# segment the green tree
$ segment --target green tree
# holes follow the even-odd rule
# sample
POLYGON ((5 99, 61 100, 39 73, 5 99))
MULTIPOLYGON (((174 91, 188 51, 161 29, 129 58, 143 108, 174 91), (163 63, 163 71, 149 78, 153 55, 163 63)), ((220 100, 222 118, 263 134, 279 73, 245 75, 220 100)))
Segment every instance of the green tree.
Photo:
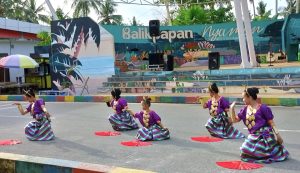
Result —
POLYGON ((185 25, 202 24, 209 23, 209 17, 206 10, 205 11, 202 7, 194 5, 188 8, 180 8, 176 17, 173 22, 174 25, 185 25))
POLYGON ((285 11, 287 14, 292 14, 296 12, 296 0, 286 0, 287 4, 287 8, 286 6, 285 11))
POLYGON ((116 25, 121 25, 123 20, 121 15, 114 15, 114 14, 116 11, 115 7, 118 5, 111 0, 106 0, 105 2, 101 3, 100 8, 100 18, 99 16, 100 22, 101 24, 116 25))
POLYGON ((74 9, 73 17, 77 18, 80 17, 86 17, 90 14, 91 10, 91 8, 95 10, 98 15, 100 13, 99 9, 101 5, 101 1, 97 0, 73 0, 71 7, 76 9, 74 9))
POLYGON ((175 15, 175 18, 173 22, 174 25, 183 25, 202 24, 219 23, 232 21, 234 20, 234 16, 230 9, 232 9, 231 5, 227 5, 227 7, 220 8, 216 9, 210 8, 212 9, 204 9, 203 7, 196 5, 194 5, 187 8, 180 8, 175 15))
POLYGON ((232 7, 230 4, 226 7, 215 9, 210 9, 208 15, 209 13, 210 19, 209 21, 212 23, 221 23, 234 21, 234 14, 230 11, 232 11, 232 7))
POLYGON ((49 32, 43 31, 41 33, 40 31, 37 35, 37 38, 40 39, 40 42, 37 43, 38 46, 50 46, 51 42, 51 37, 49 32))
POLYGON ((23 8, 25 4, 24 1, 20 0, 0 0, 0 17, 13 19, 20 20, 24 20, 24 13, 23 8))
POLYGON ((279 11, 278 16, 286 17, 287 16, 290 14, 296 13, 296 0, 286 0, 287 6, 280 10, 280 13, 279 11))
POLYGON ((257 16, 253 19, 256 20, 263 20, 270 19, 271 11, 272 10, 268 10, 268 12, 266 8, 267 4, 262 1, 261 0, 258 4, 257 9, 257 16))
POLYGON ((36 5, 36 1, 34 0, 26 0, 25 3, 25 5, 23 9, 24 13, 24 17, 25 21, 35 23, 39 23, 39 21, 45 22, 46 23, 50 23, 50 17, 46 15, 41 14, 44 10, 43 4, 39 6, 36 5))
POLYGON ((66 14, 64 14, 63 10, 61 8, 57 8, 56 10, 56 14, 59 20, 67 19, 71 18, 66 14))
POLYGON ((49 23, 50 21, 50 17, 46 15, 41 14, 44 10, 43 4, 39 6, 37 6, 35 0, 0 0, 0 17, 8 18, 13 19, 30 22, 35 23, 44 22, 49 23))

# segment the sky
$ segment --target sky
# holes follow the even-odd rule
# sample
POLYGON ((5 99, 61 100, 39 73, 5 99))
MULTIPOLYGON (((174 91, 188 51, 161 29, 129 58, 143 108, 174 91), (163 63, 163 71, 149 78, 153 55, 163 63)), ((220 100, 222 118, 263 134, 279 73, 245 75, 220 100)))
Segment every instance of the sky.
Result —
MULTIPOLYGON (((122 4, 118 4, 116 14, 122 15, 123 17, 123 21, 128 24, 129 24, 133 17, 135 16, 136 19, 139 24, 142 24, 147 26, 149 22, 149 20, 157 19, 162 20, 167 17, 166 16, 166 12, 165 7, 152 6, 146 5, 140 5, 122 4)), ((64 13, 69 13, 69 16, 72 16, 73 11, 71 8, 71 4, 72 0, 60 0, 50 0, 50 1, 53 6, 55 10, 59 7, 63 9, 64 13)), ((267 5, 267 10, 272 10, 272 14, 276 13, 275 12, 275 1, 273 0, 263 0, 267 5)), ((286 5, 286 0, 278 0, 279 8, 281 7, 285 7, 286 5)), ((98 19, 96 13, 92 13, 91 12, 90 17, 95 20, 98 21, 98 19)), ((37 5, 39 5, 45 2, 44 0, 35 0, 37 1, 37 5)), ((50 15, 50 10, 49 10, 47 5, 45 3, 45 8, 48 14, 49 13, 50 15)), ((252 4, 248 3, 249 5, 249 9, 251 12, 253 11, 252 6, 252 4)), ((255 4, 257 5, 260 0, 255 0, 255 4)), ((136 2, 140 2, 139 0, 135 0, 136 2)))

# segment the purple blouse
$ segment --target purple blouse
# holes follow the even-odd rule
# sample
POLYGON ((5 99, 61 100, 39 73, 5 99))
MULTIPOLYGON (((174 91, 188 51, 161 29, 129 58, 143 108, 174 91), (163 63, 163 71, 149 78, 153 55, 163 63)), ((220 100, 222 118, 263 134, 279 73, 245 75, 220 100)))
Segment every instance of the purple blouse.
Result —
MULTIPOLYGON (((228 109, 230 107, 229 103, 224 97, 220 97, 217 103, 218 103, 217 111, 217 115, 224 112, 226 110, 224 109, 228 109)), ((206 103, 210 111, 212 108, 212 101, 211 99, 206 102, 208 103, 206 103)))
POLYGON ((122 111, 127 105, 127 101, 125 99, 121 98, 119 98, 118 101, 115 102, 115 100, 112 100, 111 103, 110 102, 112 108, 115 109, 117 114, 120 114, 124 111, 122 111))
MULTIPOLYGON (((149 114, 149 127, 153 126, 153 125, 157 124, 158 121, 161 121, 161 119, 157 113, 153 111, 150 111, 149 114)), ((135 114, 135 118, 139 118, 138 119, 143 126, 145 127, 145 125, 143 121, 143 117, 144 111, 140 111, 140 112, 135 114)))
POLYGON ((45 103, 42 99, 38 99, 34 102, 34 106, 33 103, 29 103, 31 104, 25 109, 33 115, 39 114, 43 113, 42 107, 40 106, 45 105, 45 103), (32 107, 33 105, 33 109, 32 111, 32 107))
MULTIPOLYGON (((238 116, 241 120, 243 120, 244 123, 247 127, 250 134, 251 132, 251 134, 263 127, 269 126, 267 122, 270 120, 272 120, 274 116, 273 115, 271 110, 267 105, 263 104, 262 103, 254 115, 254 118, 247 119, 247 113, 250 114, 250 112, 247 106, 246 106, 239 111, 238 116), (250 123, 250 127, 249 125, 250 123)), ((249 115, 248 116, 249 118, 249 115)))

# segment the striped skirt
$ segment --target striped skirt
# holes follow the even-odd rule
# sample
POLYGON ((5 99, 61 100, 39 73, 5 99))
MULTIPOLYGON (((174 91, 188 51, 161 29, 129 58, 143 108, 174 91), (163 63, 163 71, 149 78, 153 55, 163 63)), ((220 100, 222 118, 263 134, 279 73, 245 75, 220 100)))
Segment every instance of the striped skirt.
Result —
POLYGON ((120 114, 114 114, 109 116, 109 120, 111 124, 113 129, 117 131, 131 130, 136 129, 138 128, 138 124, 137 124, 132 116, 126 111, 125 111, 120 114))
POLYGON ((289 154, 289 152, 285 149, 283 145, 279 145, 276 140, 271 128, 272 127, 263 127, 254 134, 249 134, 247 138, 245 140, 241 148, 241 160, 244 161, 249 162, 264 163, 268 163, 282 161, 288 158, 289 154))
POLYGON ((44 114, 36 114, 35 117, 36 121, 29 122, 25 128, 25 134, 28 139, 34 141, 46 141, 51 140, 54 138, 54 134, 51 128, 51 125, 47 118, 46 119, 44 114))
POLYGON ((169 130, 164 129, 159 126, 159 125, 156 124, 148 128, 143 127, 139 129, 136 137, 138 140, 145 141, 151 140, 156 141, 165 140, 170 138, 170 134, 169 130))
POLYGON ((231 122, 230 124, 227 115, 224 113, 223 113, 209 119, 205 126, 211 135, 215 137, 224 138, 229 138, 234 139, 243 138, 246 136, 239 131, 239 130, 232 126, 231 122))

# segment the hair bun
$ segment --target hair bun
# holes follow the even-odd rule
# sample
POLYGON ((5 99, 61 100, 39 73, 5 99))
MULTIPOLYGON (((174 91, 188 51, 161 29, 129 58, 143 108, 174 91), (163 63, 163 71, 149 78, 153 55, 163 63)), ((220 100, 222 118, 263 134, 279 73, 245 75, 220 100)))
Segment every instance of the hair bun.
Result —
POLYGON ((255 87, 254 86, 253 90, 257 95, 259 93, 259 89, 255 87))
POLYGON ((143 100, 151 101, 151 98, 147 96, 143 96, 143 100))

